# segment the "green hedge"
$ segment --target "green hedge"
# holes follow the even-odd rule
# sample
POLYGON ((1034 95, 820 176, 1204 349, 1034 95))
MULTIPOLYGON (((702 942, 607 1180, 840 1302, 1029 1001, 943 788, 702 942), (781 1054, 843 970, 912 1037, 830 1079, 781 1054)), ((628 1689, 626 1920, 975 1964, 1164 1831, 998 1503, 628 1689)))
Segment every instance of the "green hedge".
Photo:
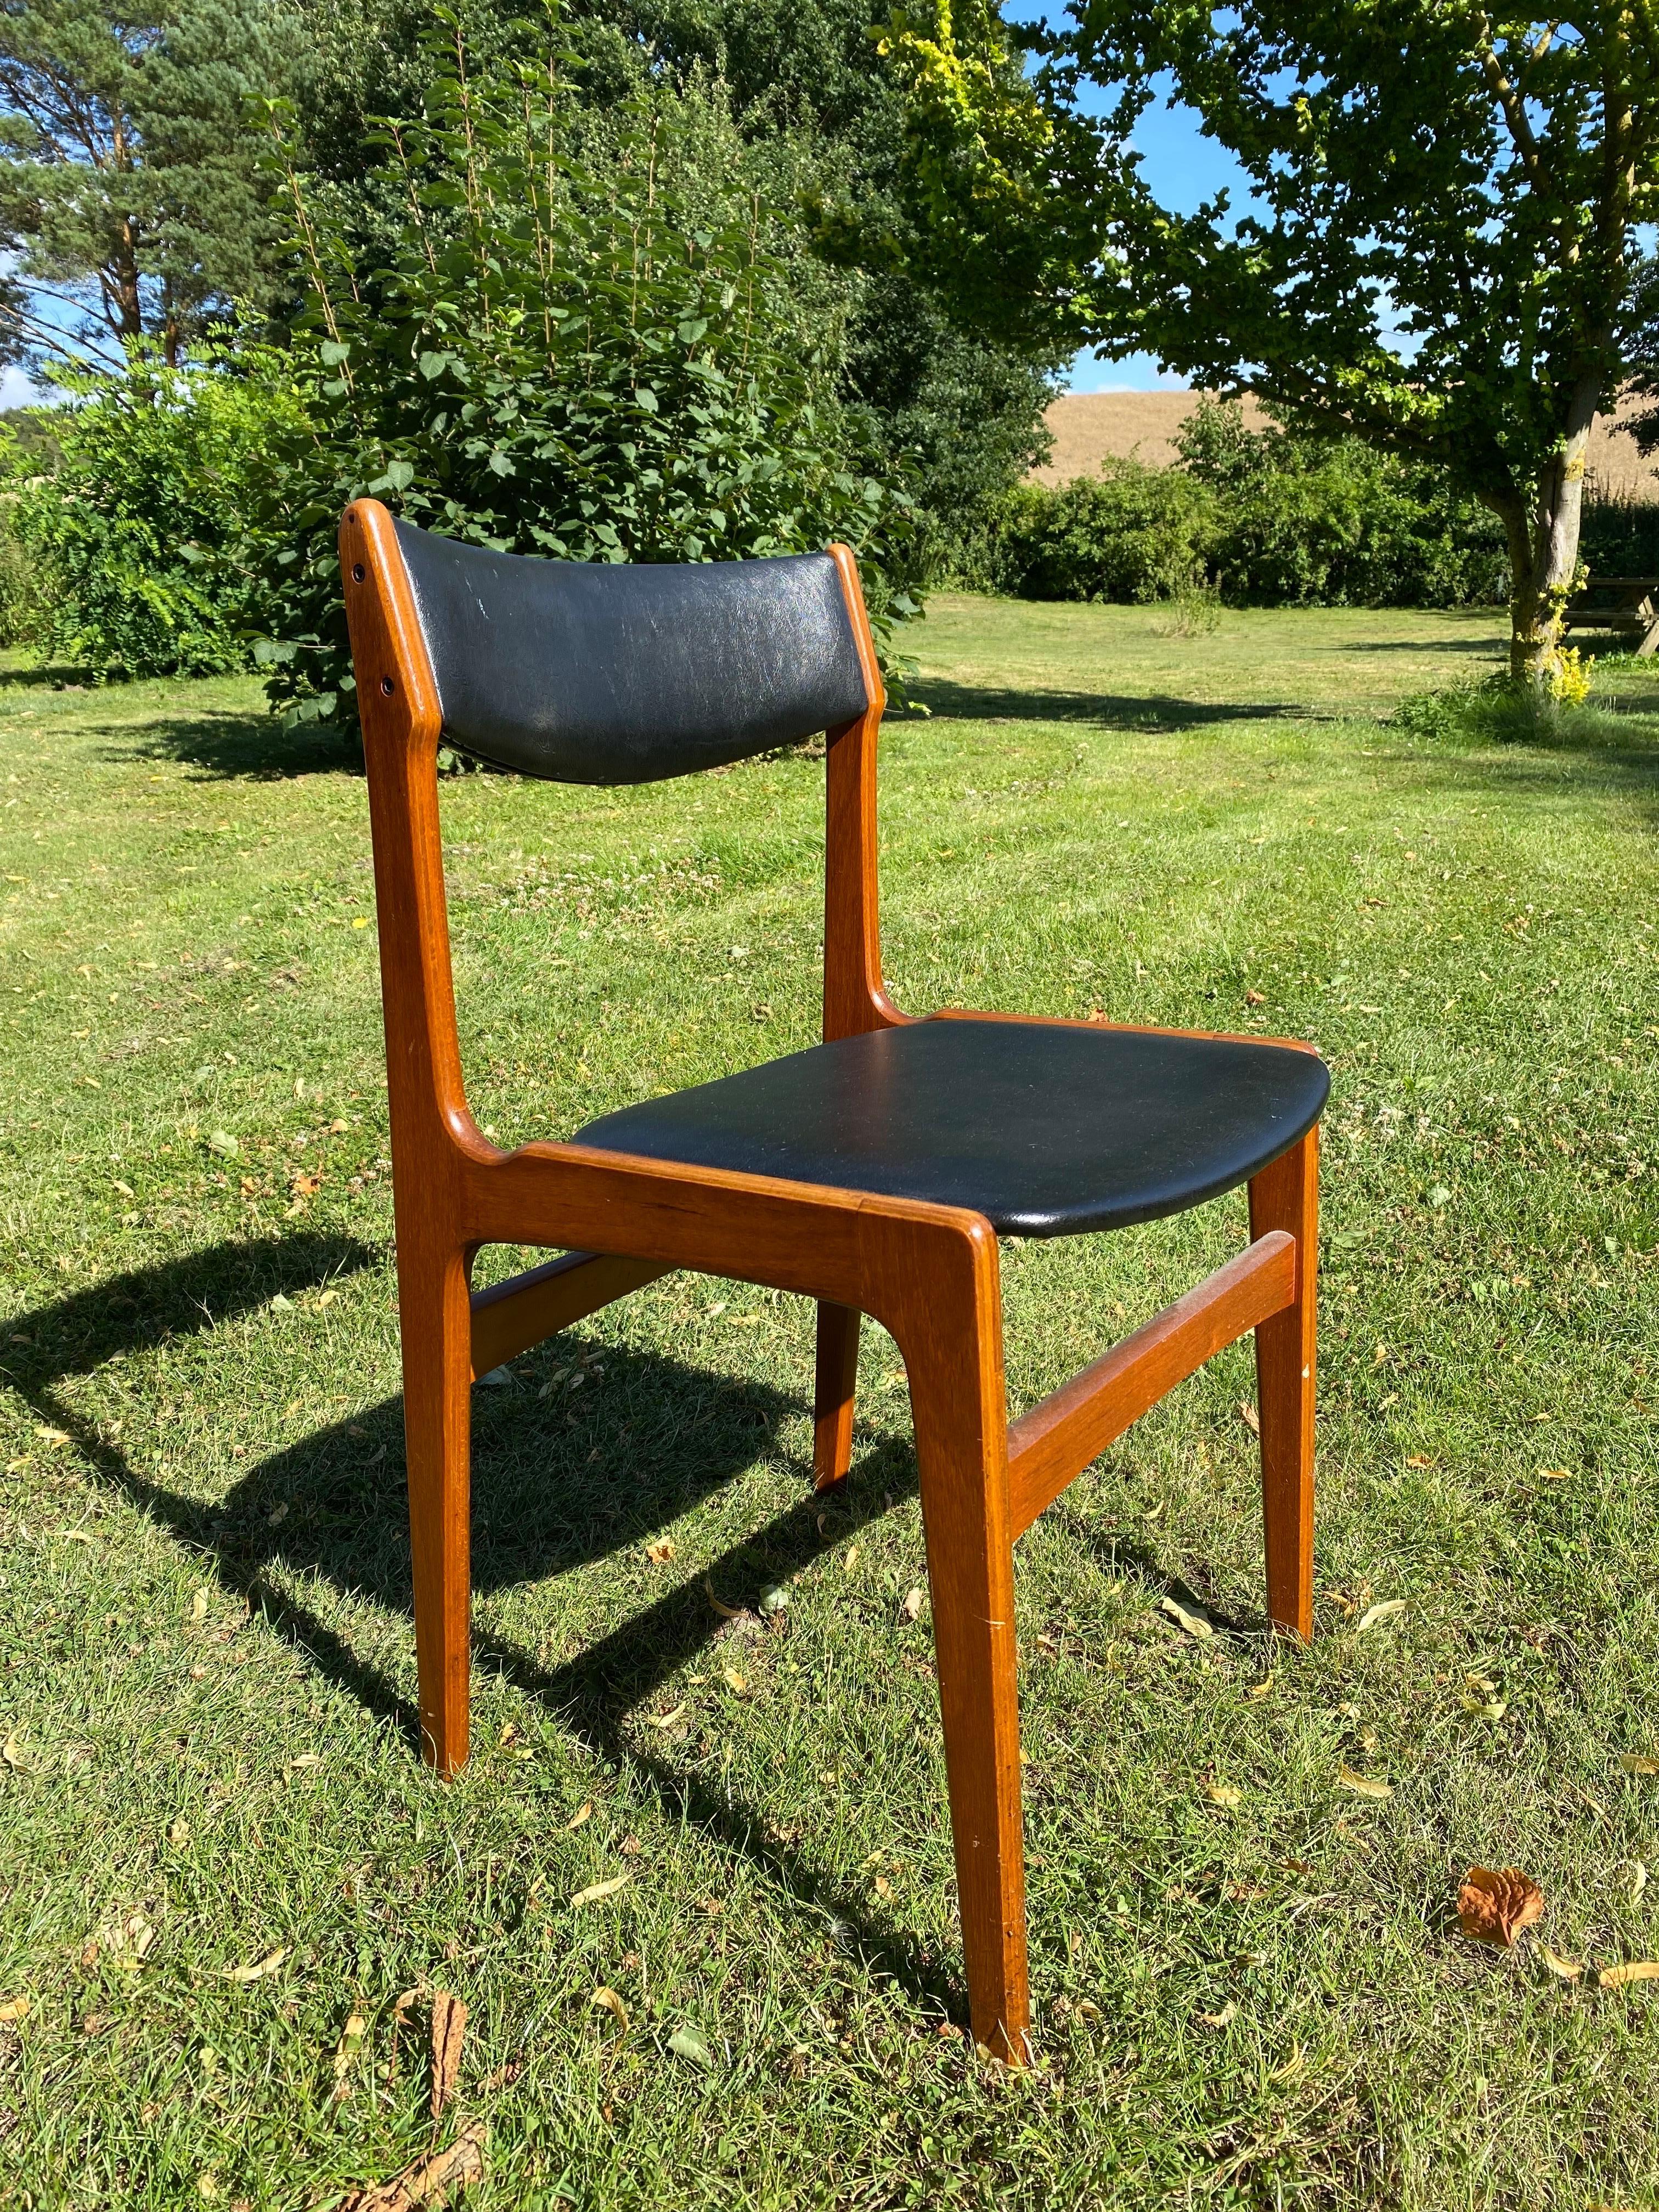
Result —
POLYGON ((1357 441, 1319 441, 1245 428, 1237 404, 1205 398, 1182 430, 1180 463, 1160 470, 1133 459, 1109 459, 1097 474, 1052 489, 1027 484, 1009 496, 972 581, 1030 598, 1150 601, 1207 586, 1234 605, 1450 605, 1502 602, 1509 589, 1504 544, 1498 520, 1474 502, 1450 495, 1433 471, 1375 453, 1357 441))

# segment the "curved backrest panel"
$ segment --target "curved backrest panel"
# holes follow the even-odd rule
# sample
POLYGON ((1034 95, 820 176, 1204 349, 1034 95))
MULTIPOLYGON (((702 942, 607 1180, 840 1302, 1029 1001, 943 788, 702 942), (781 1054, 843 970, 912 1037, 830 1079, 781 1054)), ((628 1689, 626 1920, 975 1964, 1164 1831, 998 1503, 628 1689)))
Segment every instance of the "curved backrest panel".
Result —
POLYGON ((586 564, 494 553, 397 523, 396 527, 434 675, 447 732, 456 744, 500 766, 551 780, 600 784, 642 782, 722 764, 838 726, 865 713, 869 700, 836 564, 826 555, 690 565, 586 564))

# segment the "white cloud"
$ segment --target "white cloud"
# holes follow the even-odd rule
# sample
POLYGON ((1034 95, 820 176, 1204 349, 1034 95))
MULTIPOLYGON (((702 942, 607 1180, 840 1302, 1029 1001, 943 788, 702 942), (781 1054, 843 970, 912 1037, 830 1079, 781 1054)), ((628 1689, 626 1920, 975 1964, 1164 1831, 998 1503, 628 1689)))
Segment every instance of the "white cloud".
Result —
POLYGON ((0 370, 0 409, 9 409, 47 403, 47 395, 34 385, 25 371, 15 366, 0 370))

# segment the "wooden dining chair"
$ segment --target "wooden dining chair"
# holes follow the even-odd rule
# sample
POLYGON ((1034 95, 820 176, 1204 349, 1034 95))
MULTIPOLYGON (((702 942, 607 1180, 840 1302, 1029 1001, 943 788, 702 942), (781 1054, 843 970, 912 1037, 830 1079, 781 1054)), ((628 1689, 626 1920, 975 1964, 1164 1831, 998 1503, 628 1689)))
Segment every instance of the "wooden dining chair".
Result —
POLYGON ((469 1674, 469 1413, 474 1380, 545 1337, 675 1268, 765 1285, 817 1300, 814 1458, 819 1487, 848 1470, 860 1316, 874 1316, 899 1346, 910 1388, 972 2028, 977 2040, 1016 2063, 1030 2051, 1012 1546, 1041 1511, 1131 1423, 1223 1346, 1255 1329, 1269 1617, 1296 1638, 1310 1634, 1318 1122, 1329 1078, 1310 1048, 1251 1037, 981 1013, 905 1017, 884 992, 878 939, 876 757, 884 696, 853 556, 839 545, 823 555, 686 566, 571 564, 501 555, 419 532, 367 498, 346 509, 339 537, 371 806, 386 1039, 421 1723, 428 1759, 451 1772, 467 1758, 469 1674), (441 738, 508 771, 557 781, 617 785, 683 775, 828 732, 823 1043, 600 1118, 569 1139, 499 1150, 468 1111, 458 1047, 434 762, 441 738), (1251 1240, 1235 1258, 1012 1425, 1006 1411, 997 1238, 1094 1233, 1177 1213, 1248 1182, 1251 1240), (473 1255, 491 1241, 556 1248, 563 1256, 481 1293, 469 1291, 473 1255))

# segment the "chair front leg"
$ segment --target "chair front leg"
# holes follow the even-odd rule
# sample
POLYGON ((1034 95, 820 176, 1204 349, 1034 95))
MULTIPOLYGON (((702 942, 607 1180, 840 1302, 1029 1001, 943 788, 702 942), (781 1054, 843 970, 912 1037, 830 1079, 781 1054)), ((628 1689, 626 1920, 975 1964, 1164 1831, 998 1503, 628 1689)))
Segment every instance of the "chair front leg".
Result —
POLYGON ((471 1311, 465 1253, 405 1250, 400 1238, 398 1279, 422 1751, 428 1762, 445 1775, 458 1771, 468 1756, 470 1663, 470 1431, 471 1370, 471 1311))
POLYGON ((814 1416, 814 1483, 820 1491, 844 1479, 850 1465, 853 1424, 861 1317, 858 1310, 820 1301, 817 1307, 814 1416))
POLYGON ((1007 1495, 1006 1425, 1000 1319, 992 1252, 989 1298, 976 1297, 972 1313, 953 1314, 954 1299, 940 1299, 918 1345, 914 1331, 902 1345, 908 1370, 926 1538, 955 1857, 973 2032, 976 2041, 1014 2064, 1030 2060, 1030 2025, 1012 1560, 1007 1495))
POLYGON ((1292 1304, 1256 1328, 1259 1415, 1263 1487, 1268 1616, 1274 1624, 1305 1642, 1311 1638, 1318 1208, 1318 1131, 1316 1126, 1297 1145, 1253 1179, 1249 1186, 1249 1218, 1253 1239, 1273 1230, 1286 1231, 1296 1239, 1296 1295, 1292 1304))

